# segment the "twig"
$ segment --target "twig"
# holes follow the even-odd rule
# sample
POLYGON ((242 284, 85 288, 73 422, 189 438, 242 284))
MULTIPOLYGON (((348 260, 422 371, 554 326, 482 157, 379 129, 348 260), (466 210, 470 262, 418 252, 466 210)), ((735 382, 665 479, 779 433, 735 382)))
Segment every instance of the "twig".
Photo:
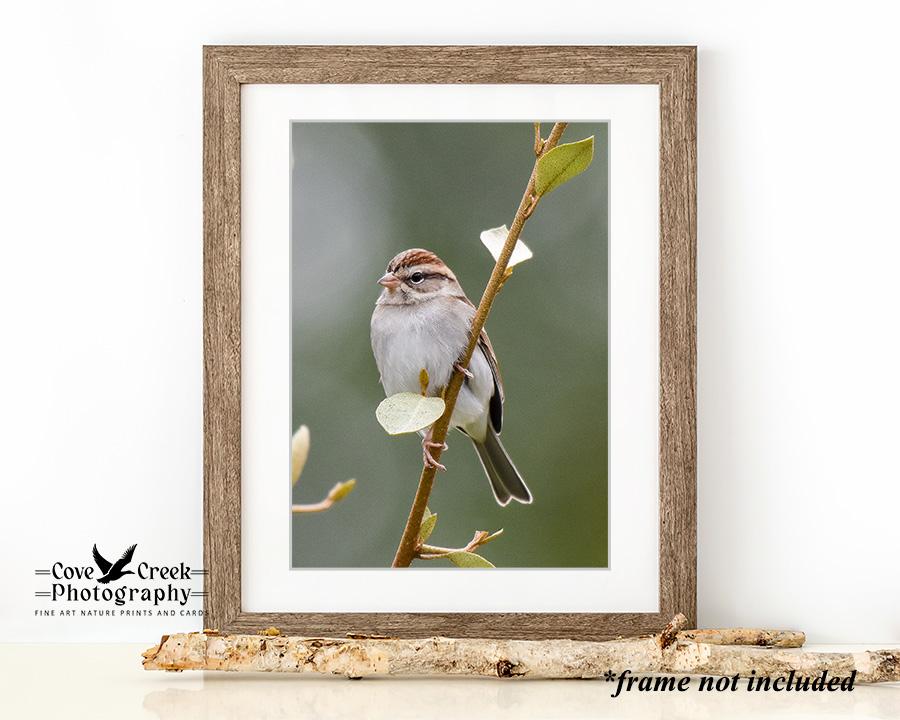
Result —
POLYGON ((336 483, 332 488, 324 499, 316 503, 308 504, 292 504, 292 513, 312 513, 323 512, 329 509, 336 503, 345 498, 353 489, 355 485, 355 479, 351 479, 346 481, 336 483))
POLYGON ((326 498, 317 503, 303 504, 292 504, 292 513, 314 513, 323 512, 331 508, 334 502, 326 498))
MULTIPOLYGON (((541 147, 503 248, 493 270, 471 323, 469 342, 465 352, 458 362, 459 369, 454 371, 444 392, 445 412, 432 426, 431 439, 437 446, 432 453, 435 462, 439 461, 450 425, 450 421, 464 377, 463 372, 468 366, 494 300, 505 278, 508 263, 525 223, 539 201, 539 197, 535 195, 535 180, 538 160, 556 146, 568 123, 556 122, 553 127, 550 135, 541 147)), ((416 493, 392 566, 397 567, 408 567, 413 559, 422 520, 434 482, 436 467, 425 465, 422 471, 416 493)))
POLYGON ((476 531, 473 537, 466 546, 459 548, 450 548, 425 544, 419 544, 416 549, 414 556, 423 559, 439 559, 451 553, 460 552, 473 552, 479 547, 489 542, 503 533, 502 529, 490 534, 484 530, 476 531))
POLYGON ((678 639, 718 645, 741 645, 765 647, 796 648, 801 647, 805 644, 805 633, 798 631, 766 630, 747 628, 725 628, 723 629, 708 629, 686 630, 678 634, 678 639))

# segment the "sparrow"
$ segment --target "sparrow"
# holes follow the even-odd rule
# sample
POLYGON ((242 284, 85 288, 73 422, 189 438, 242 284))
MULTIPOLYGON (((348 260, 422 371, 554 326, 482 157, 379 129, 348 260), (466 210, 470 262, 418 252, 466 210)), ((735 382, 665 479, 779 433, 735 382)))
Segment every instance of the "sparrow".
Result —
MULTIPOLYGON (((475 307, 466 295, 453 272, 438 256, 429 250, 414 248, 399 253, 388 264, 385 274, 377 281, 383 288, 377 300, 371 319, 371 340, 373 352, 386 397, 405 391, 440 397, 454 370, 464 371, 465 377, 451 417, 451 424, 471 439, 498 504, 505 507, 512 499, 525 504, 532 503, 532 495, 499 439, 503 417, 504 390, 497 360, 487 333, 483 329, 468 368, 462 368, 458 362, 467 347, 475 307)), ((445 470, 432 456, 431 450, 437 447, 428 428, 423 434, 423 462, 429 466, 445 470)))

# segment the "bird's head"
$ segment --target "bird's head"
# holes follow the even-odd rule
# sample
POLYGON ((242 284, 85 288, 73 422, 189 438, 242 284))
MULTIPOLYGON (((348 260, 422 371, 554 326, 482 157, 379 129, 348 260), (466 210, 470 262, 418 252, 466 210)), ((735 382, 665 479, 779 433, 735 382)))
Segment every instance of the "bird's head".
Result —
POLYGON ((388 305, 404 305, 424 302, 442 296, 456 297, 464 294, 454 274, 446 264, 433 252, 418 248, 413 248, 400 253, 393 258, 388 265, 385 273, 377 282, 384 287, 377 304, 388 305))

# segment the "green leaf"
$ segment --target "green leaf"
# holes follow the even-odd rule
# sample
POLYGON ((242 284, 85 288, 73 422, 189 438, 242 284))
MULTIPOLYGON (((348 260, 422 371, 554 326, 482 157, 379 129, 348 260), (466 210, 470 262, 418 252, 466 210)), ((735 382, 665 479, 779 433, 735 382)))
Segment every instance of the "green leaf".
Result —
POLYGON ((581 141, 560 145, 550 151, 538 160, 535 182, 535 191, 538 196, 546 195, 584 171, 591 164, 594 148, 594 137, 592 136, 581 141))
POLYGON ((432 533, 436 524, 438 516, 437 514, 433 513, 427 508, 426 508, 420 528, 419 533, 419 539, 420 543, 425 543, 432 533))
POLYGON ((390 396, 381 402, 376 410, 376 418, 388 434, 393 435, 415 432, 429 426, 444 414, 445 406, 443 399, 438 397, 427 397, 414 393, 401 393, 390 396))
POLYGON ((444 556, 460 568, 494 568, 494 565, 480 555, 474 553, 463 551, 455 551, 444 556))
POLYGON ((486 544, 492 541, 498 537, 504 532, 502 528, 487 536, 485 539, 481 541, 480 545, 486 544))
POLYGON ((356 481, 355 479, 349 479, 349 480, 335 484, 330 491, 327 498, 336 503, 347 497, 352 492, 355 487, 356 481))

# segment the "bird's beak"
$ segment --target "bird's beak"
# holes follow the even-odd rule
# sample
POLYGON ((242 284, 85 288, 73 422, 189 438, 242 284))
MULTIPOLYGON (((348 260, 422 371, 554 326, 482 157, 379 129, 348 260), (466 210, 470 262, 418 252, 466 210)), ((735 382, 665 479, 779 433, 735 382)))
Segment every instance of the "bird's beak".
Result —
POLYGON ((387 273, 376 282, 381 285, 390 290, 396 289, 401 283, 400 279, 393 273, 387 273))

